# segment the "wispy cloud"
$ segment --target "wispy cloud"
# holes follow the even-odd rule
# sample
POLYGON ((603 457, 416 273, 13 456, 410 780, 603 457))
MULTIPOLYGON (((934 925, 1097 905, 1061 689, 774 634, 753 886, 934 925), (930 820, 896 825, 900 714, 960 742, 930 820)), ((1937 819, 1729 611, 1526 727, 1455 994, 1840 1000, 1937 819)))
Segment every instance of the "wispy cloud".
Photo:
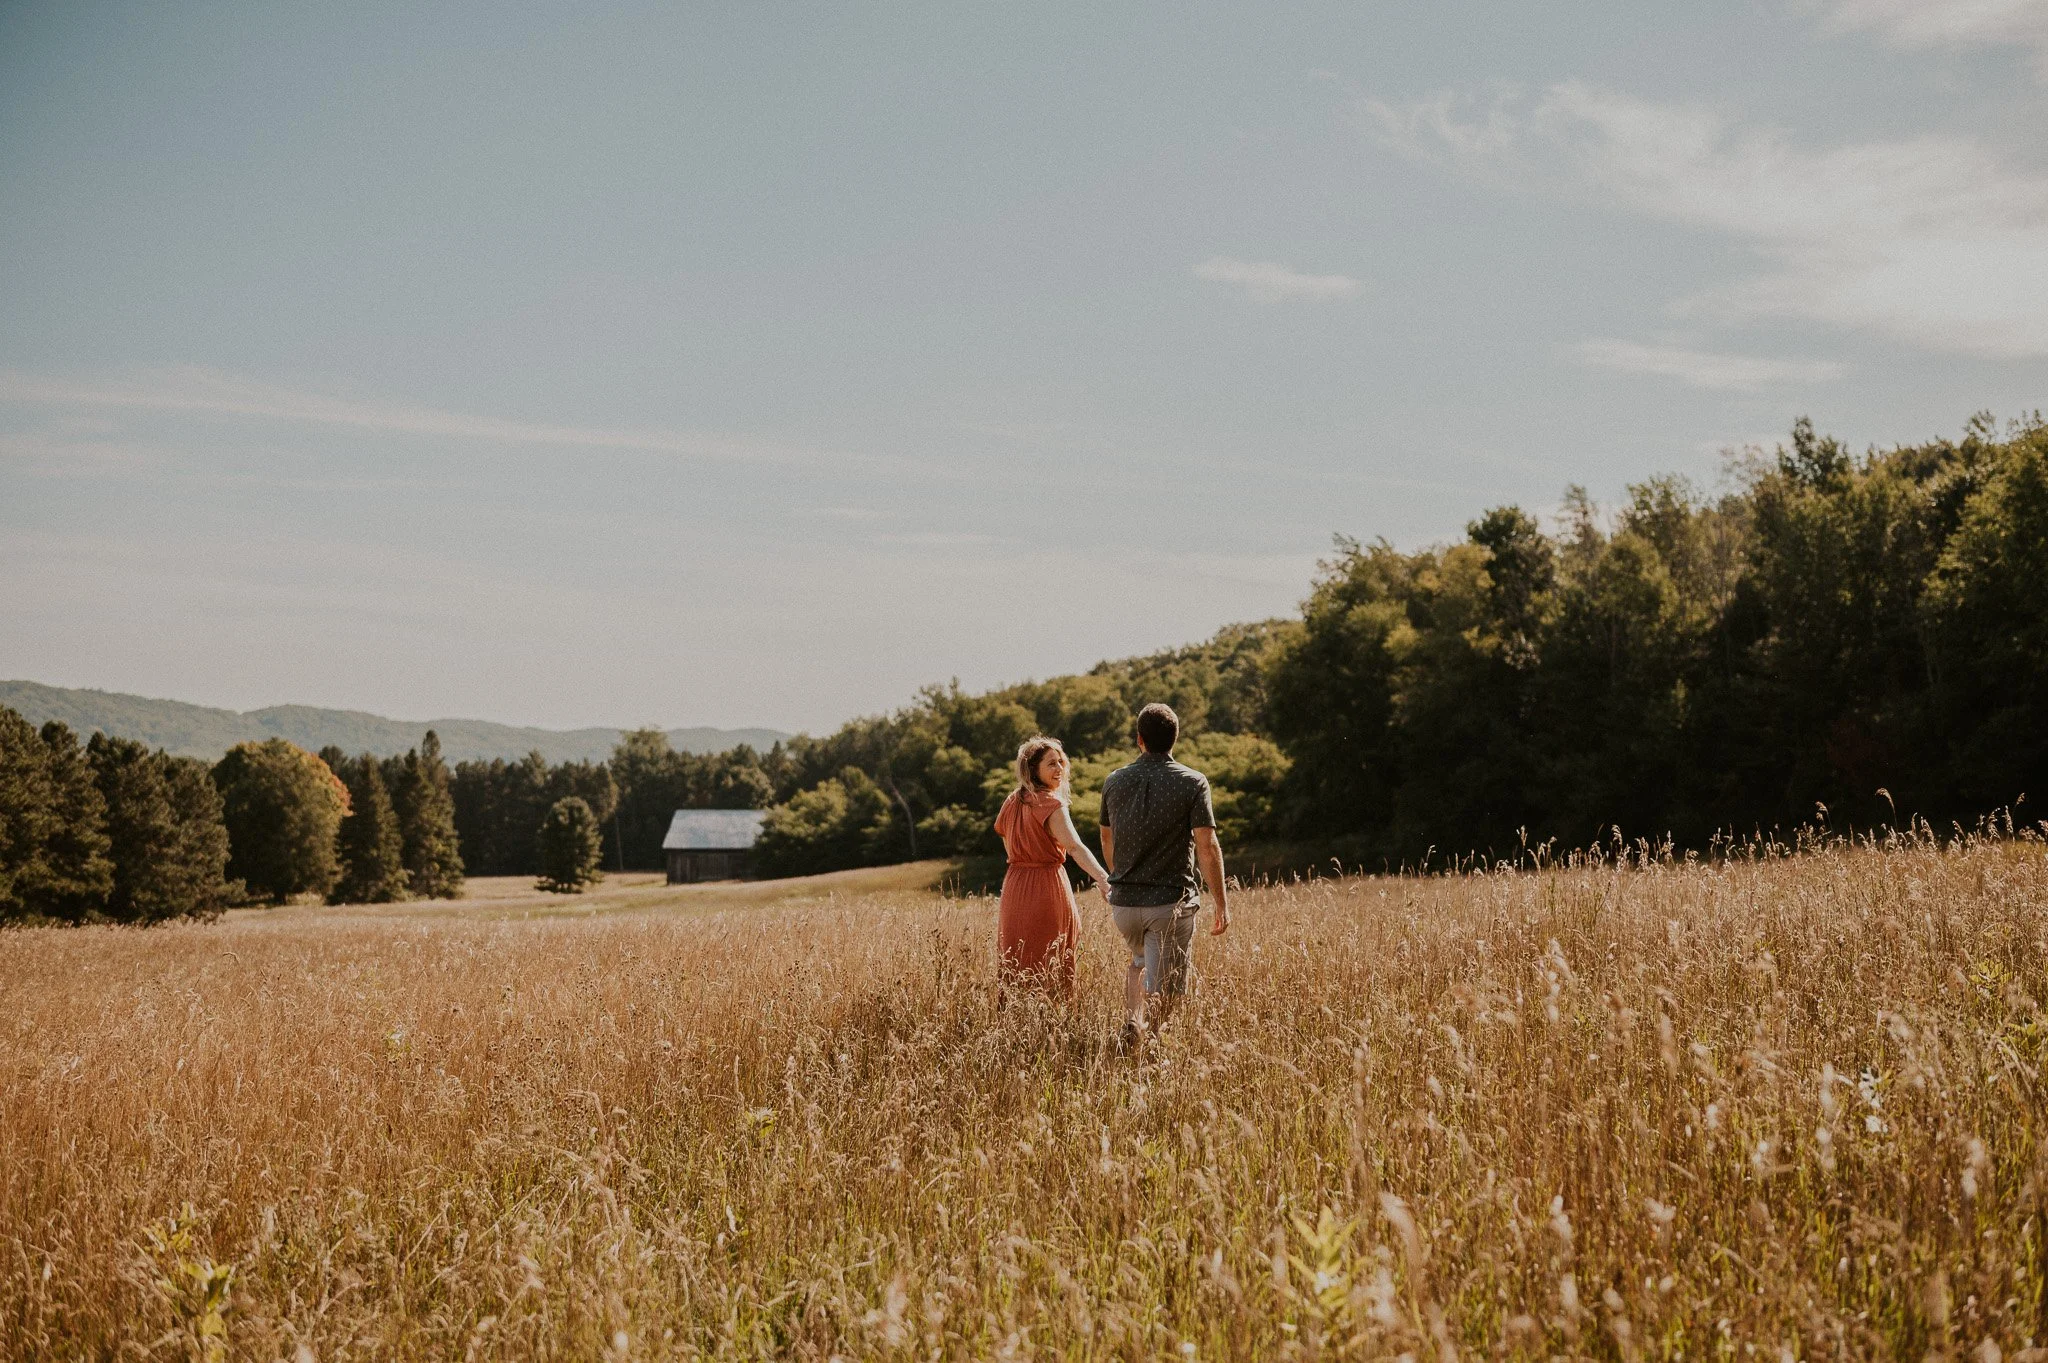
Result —
POLYGON ((1313 275, 1297 271, 1281 263, 1244 261, 1216 255, 1193 266, 1195 277, 1241 288, 1253 299, 1263 302, 1294 300, 1325 300, 1351 297, 1360 292, 1362 285, 1358 279, 1339 274, 1313 275))
POLYGON ((800 517, 834 521, 861 522, 876 520, 892 514, 875 508, 862 506, 825 506, 801 508, 794 513, 800 517))
POLYGON ((1671 378, 1693 387, 1711 390, 1752 392, 1783 384, 1824 382, 1840 377, 1845 371, 1841 364, 1825 361, 1770 358, 1690 349, 1671 345, 1651 345, 1615 339, 1590 339, 1571 348, 1572 355, 1582 364, 1625 372, 1671 378))
POLYGON ((1885 334, 1908 343, 2006 358, 2048 354, 2048 176, 2008 165, 1970 139, 1942 135, 1810 151, 1774 130, 1741 127, 1714 111, 1653 103, 1574 81, 1552 86, 1530 101, 1511 92, 1485 103, 1452 94, 1401 107, 1373 101, 1363 105, 1368 127, 1384 144, 1410 156, 1529 184, 1572 187, 1647 216, 1727 234, 1750 244, 1774 269, 1677 303, 1678 311, 1726 318, 1793 317, 1885 334))
POLYGON ((146 445, 107 437, 94 428, 101 423, 58 423, 48 428, 0 434, 0 459, 22 473, 39 477, 58 478, 138 473, 163 464, 163 452, 146 445))
POLYGON ((427 407, 281 387, 205 368, 188 367, 146 373, 129 378, 81 380, 0 369, 0 403, 35 404, 95 411, 127 410, 259 419, 451 438, 492 444, 667 454, 696 459, 795 466, 834 464, 897 471, 939 472, 905 459, 803 448, 764 441, 690 432, 570 426, 517 421, 427 407))
POLYGON ((1827 25, 1838 31, 1870 31, 1899 48, 1920 49, 1935 47, 1973 47, 2011 44, 2033 48, 2044 72, 2048 74, 2048 0, 1833 0, 1824 8, 1827 25))
POLYGON ((964 531, 912 531, 881 533, 871 537, 870 542, 875 544, 921 548, 974 548, 1002 543, 1001 538, 987 533, 964 531))

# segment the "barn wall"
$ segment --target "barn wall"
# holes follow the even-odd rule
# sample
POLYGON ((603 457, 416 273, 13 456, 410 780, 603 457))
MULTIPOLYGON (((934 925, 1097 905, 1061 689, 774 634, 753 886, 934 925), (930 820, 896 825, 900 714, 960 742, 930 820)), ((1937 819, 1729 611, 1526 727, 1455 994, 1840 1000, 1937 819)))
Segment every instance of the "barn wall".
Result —
POLYGON ((667 883, 672 884, 695 883, 707 881, 747 878, 750 872, 750 853, 743 851, 669 850, 667 854, 667 883))

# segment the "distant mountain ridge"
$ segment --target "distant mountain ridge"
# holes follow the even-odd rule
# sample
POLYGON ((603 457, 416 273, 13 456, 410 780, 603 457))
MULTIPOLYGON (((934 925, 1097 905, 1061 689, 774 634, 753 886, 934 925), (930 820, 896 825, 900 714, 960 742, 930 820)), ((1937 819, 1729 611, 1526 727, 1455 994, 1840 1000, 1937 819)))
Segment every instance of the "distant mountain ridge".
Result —
MULTIPOLYGON (((465 719, 395 720, 363 712, 288 705, 243 712, 98 690, 56 687, 25 680, 0 681, 0 701, 38 726, 51 719, 62 721, 83 736, 99 730, 183 755, 215 760, 236 743, 281 737, 312 751, 333 743, 351 754, 366 752, 386 757, 416 746, 429 728, 436 731, 448 761, 518 759, 535 750, 550 762, 606 759, 623 731, 598 727, 561 731, 465 719)), ((763 751, 792 735, 764 728, 728 729, 693 727, 667 731, 671 744, 678 750, 699 753, 722 751, 744 743, 763 751)))

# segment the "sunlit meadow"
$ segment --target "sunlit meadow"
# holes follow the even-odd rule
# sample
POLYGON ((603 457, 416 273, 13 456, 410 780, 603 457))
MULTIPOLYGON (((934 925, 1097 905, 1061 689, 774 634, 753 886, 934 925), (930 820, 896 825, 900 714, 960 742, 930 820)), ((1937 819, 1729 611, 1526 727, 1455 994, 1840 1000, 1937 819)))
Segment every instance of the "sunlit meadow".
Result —
POLYGON ((8 1358, 947 1358, 1590 1357, 1625 1358, 2047 1357, 2042 1060, 2048 1056, 2048 866, 2041 843, 2007 837, 1939 847, 1929 840, 1706 864, 1637 859, 1515 873, 1321 880, 1244 892, 1227 939, 1199 938, 1197 994, 1143 1064, 1107 1048, 1122 967, 1099 909, 1087 920, 1081 1003, 1070 1015, 992 992, 993 901, 846 882, 807 898, 626 891, 558 917, 487 899, 453 911, 291 909, 203 926, 0 933, 0 1354, 8 1358))

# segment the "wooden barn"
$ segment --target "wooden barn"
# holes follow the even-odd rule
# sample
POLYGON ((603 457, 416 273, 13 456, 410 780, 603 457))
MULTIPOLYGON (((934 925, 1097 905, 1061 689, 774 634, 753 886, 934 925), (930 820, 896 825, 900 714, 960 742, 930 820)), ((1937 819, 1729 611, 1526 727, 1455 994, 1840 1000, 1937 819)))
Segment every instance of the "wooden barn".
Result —
POLYGON ((747 878, 750 873, 751 850, 759 834, 766 812, 758 810, 694 810, 676 810, 663 843, 667 866, 668 884, 747 878))

